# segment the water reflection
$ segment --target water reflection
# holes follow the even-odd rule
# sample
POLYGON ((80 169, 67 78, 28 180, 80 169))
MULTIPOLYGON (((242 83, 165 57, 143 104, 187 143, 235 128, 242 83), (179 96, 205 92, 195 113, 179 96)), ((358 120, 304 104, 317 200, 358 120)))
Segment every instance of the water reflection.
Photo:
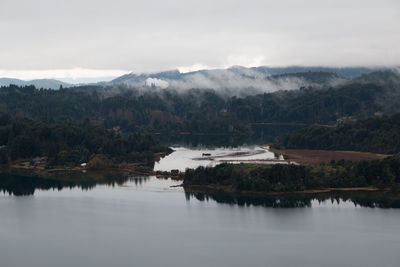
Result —
MULTIPOLYGON (((248 196, 211 191, 206 193, 202 193, 184 192, 187 201, 195 200, 209 202, 214 201, 217 203, 238 206, 260 206, 276 208, 304 208, 311 207, 315 204, 326 202, 330 202, 339 205, 343 203, 351 203, 356 206, 374 208, 400 208, 400 194, 385 192, 336 192, 313 194, 299 194, 272 196, 248 196)), ((163 191, 167 190, 175 192, 183 189, 175 190, 170 186, 175 186, 181 183, 180 181, 174 181, 170 179, 159 179, 153 176, 130 176, 112 173, 110 174, 98 174, 95 179, 87 177, 83 179, 76 176, 71 176, 54 179, 32 177, 28 177, 0 174, 0 193, 17 196, 23 196, 34 195, 36 190, 57 190, 78 188, 84 191, 92 190, 98 185, 107 185, 111 191, 113 187, 119 186, 123 186, 127 184, 135 186, 140 190, 144 190, 163 191)))
POLYGON ((127 180, 133 181, 136 186, 144 184, 150 180, 150 177, 148 176, 133 176, 135 177, 131 177, 127 178, 127 180))
POLYGON ((225 204, 243 206, 260 206, 278 208, 297 208, 312 207, 313 202, 321 203, 326 202, 336 203, 338 205, 345 202, 353 203, 356 206, 374 208, 400 208, 400 195, 386 192, 337 192, 313 194, 299 194, 261 197, 259 196, 247 196, 223 193, 199 193, 185 192, 186 200, 189 201, 193 199, 201 201, 213 201, 225 204))
POLYGON ((47 178, 29 177, 6 174, 0 174, 0 193, 18 196, 22 196, 33 195, 36 190, 61 190, 67 188, 71 189, 75 188, 79 188, 85 191, 90 190, 96 187, 96 185, 107 185, 111 187, 117 186, 121 186, 128 181, 133 181, 137 186, 143 183, 150 178, 148 177, 131 177, 121 174, 109 173, 111 174, 96 175, 95 179, 88 177, 83 178, 79 175, 71 175, 55 179, 56 178, 47 178))

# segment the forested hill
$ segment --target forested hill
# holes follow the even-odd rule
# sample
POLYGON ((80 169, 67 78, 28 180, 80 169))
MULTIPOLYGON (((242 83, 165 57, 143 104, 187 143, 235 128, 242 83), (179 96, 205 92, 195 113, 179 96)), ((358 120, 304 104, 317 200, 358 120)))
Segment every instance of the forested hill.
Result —
POLYGON ((0 78, 0 86, 8 86, 12 84, 20 86, 27 86, 32 85, 38 88, 58 89, 61 87, 71 87, 74 85, 57 80, 51 79, 39 79, 27 81, 22 80, 18 79, 8 78, 0 78))
MULTIPOLYGON (((100 87, 90 86, 58 90, 39 90, 32 86, 9 86, 0 88, 0 113, 7 113, 13 116, 28 117, 34 119, 53 119, 57 122, 70 121, 80 122, 86 118, 95 123, 107 128, 120 127, 123 132, 134 132, 141 128, 149 132, 166 133, 175 133, 180 132, 222 134, 250 134, 250 125, 260 123, 271 123, 334 124, 339 120, 367 118, 378 114, 393 114, 400 111, 400 88, 395 81, 400 79, 398 73, 390 71, 372 73, 336 86, 329 84, 323 87, 305 87, 295 90, 259 94, 242 97, 224 95, 225 90, 202 89, 178 90, 153 88, 149 87, 136 89, 125 86, 100 87)), ((308 75, 310 79, 318 80, 318 75, 323 80, 332 75, 314 73, 308 75)))
POLYGON ((337 150, 347 150, 364 151, 380 153, 400 153, 400 114, 389 117, 385 116, 371 118, 355 122, 350 122, 341 124, 336 127, 329 127, 313 126, 306 128, 278 137, 274 143, 274 147, 294 149, 314 149, 337 150))
POLYGON ((151 164, 155 162, 153 153, 158 152, 166 152, 168 148, 158 145, 151 136, 144 134, 136 133, 124 136, 112 130, 107 130, 102 127, 91 125, 87 120, 79 124, 67 123, 57 123, 42 121, 34 121, 29 119, 13 118, 7 115, 0 115, 0 164, 6 164, 9 160, 28 159, 35 157, 48 157, 48 165, 77 165, 83 162, 87 162, 94 157, 97 156, 118 162, 124 161, 131 162, 143 162, 151 164))
MULTIPOLYGON (((325 78, 333 78, 337 77, 348 78, 354 78, 362 75, 381 70, 388 70, 388 68, 353 68, 305 67, 296 66, 290 67, 272 68, 263 66, 247 68, 242 66, 233 66, 225 69, 207 69, 190 72, 182 73, 177 70, 167 71, 157 73, 145 74, 138 74, 130 73, 119 77, 110 82, 109 84, 145 85, 147 79, 151 79, 155 83, 162 81, 165 86, 167 83, 170 88, 179 85, 180 88, 187 88, 191 86, 194 88, 203 88, 212 84, 225 86, 225 88, 232 88, 237 86, 237 83, 232 83, 226 79, 238 81, 260 81, 264 79, 272 80, 275 78, 286 77, 290 77, 294 74, 299 78, 304 78, 305 81, 322 82, 328 81, 320 79, 325 73, 330 73, 329 77, 325 75, 325 78), (322 74, 318 79, 309 79, 309 77, 302 75, 298 75, 299 73, 322 74)), ((246 86, 243 82, 240 84, 246 86)))

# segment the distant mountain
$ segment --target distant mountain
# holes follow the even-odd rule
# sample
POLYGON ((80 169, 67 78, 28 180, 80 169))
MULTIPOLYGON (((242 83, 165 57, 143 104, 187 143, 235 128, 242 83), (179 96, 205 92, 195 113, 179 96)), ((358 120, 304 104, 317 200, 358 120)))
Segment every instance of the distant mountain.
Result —
POLYGON ((65 88, 69 87, 73 87, 74 85, 60 81, 53 79, 39 79, 27 81, 18 79, 8 78, 0 78, 0 86, 7 86, 11 84, 22 86, 34 85, 36 88, 53 89, 59 89, 60 87, 61 86, 65 88))
POLYGON ((354 78, 362 75, 381 70, 385 70, 389 68, 377 68, 370 67, 372 68, 364 67, 341 67, 343 68, 337 67, 338 68, 332 67, 304 67, 300 66, 286 67, 265 67, 263 66, 259 67, 249 68, 263 73, 268 73, 272 75, 287 74, 291 73, 308 72, 323 72, 334 73, 339 76, 345 78, 354 78))
POLYGON ((352 80, 352 82, 365 83, 372 83, 382 85, 380 84, 399 86, 400 84, 400 70, 396 70, 392 69, 394 70, 386 70, 378 71, 362 75, 352 80))
POLYGON ((113 80, 108 84, 123 84, 131 86, 151 86, 165 88, 167 87, 176 89, 207 88, 233 90, 235 91, 244 89, 268 92, 279 90, 287 90, 296 89, 306 86, 331 85, 335 85, 349 79, 374 72, 380 70, 387 70, 384 68, 341 68, 319 67, 284 67, 280 68, 262 67, 256 67, 248 68, 240 66, 236 66, 226 69, 220 69, 202 70, 185 73, 181 73, 177 70, 163 72, 150 74, 142 74, 138 75, 133 73, 127 74, 113 80))
MULTIPOLYGON (((180 89, 202 88, 213 89, 222 89, 230 91, 234 93, 240 91, 248 94, 256 92, 271 92, 279 90, 288 90, 297 89, 301 87, 314 86, 336 85, 341 83, 348 79, 352 79, 357 78, 359 82, 370 80, 376 80, 382 76, 379 72, 386 72, 391 70, 388 68, 377 68, 355 67, 342 68, 324 67, 303 67, 299 66, 289 67, 253 67, 249 68, 240 66, 235 66, 225 69, 208 69, 184 73, 174 70, 155 73, 150 73, 138 74, 132 73, 126 74, 108 82, 104 81, 95 83, 79 84, 80 85, 95 85, 100 86, 117 85, 122 84, 135 87, 141 87, 145 86, 154 87, 180 89)), ((39 79, 27 81, 18 79, 4 78, 0 78, 0 86, 6 86, 12 84, 20 86, 33 85, 37 88, 59 89, 61 85, 63 88, 78 86, 77 84, 68 83, 53 79, 39 79)))
POLYGON ((168 71, 151 74, 142 74, 138 75, 133 73, 126 74, 115 79, 108 83, 111 84, 124 84, 134 86, 141 86, 146 85, 146 80, 150 79, 169 80, 177 80, 181 79, 184 74, 181 73, 177 70, 171 70, 173 71, 168 71))
MULTIPOLYGON (((209 70, 183 74, 176 71, 160 73, 159 76, 129 74, 119 78, 120 82, 129 79, 140 79, 152 83, 160 83, 168 81, 175 89, 163 89, 152 87, 129 87, 119 83, 104 86, 92 85, 77 86, 69 90, 62 90, 52 94, 31 88, 21 88, 17 86, 3 87, 0 91, 0 114, 5 113, 39 119, 52 118, 56 121, 81 121, 87 117, 96 124, 104 124, 107 128, 120 127, 122 132, 146 131, 171 135, 182 132, 236 135, 252 132, 258 135, 257 140, 269 142, 279 133, 309 124, 332 125, 339 123, 384 115, 391 115, 400 112, 400 79, 397 70, 384 70, 366 74, 350 79, 341 77, 335 73, 323 72, 302 72, 271 75, 265 75, 247 68, 235 67, 225 70, 209 70), (214 90, 203 90, 199 89, 179 91, 176 86, 192 86, 198 84, 206 86, 222 86, 214 90), (274 93, 264 93, 268 90, 277 90, 287 88, 297 88, 292 91, 288 90, 278 91, 274 93), (319 85, 308 87, 301 87, 305 84, 319 85)), ((365 133, 360 133, 361 138, 365 133)))

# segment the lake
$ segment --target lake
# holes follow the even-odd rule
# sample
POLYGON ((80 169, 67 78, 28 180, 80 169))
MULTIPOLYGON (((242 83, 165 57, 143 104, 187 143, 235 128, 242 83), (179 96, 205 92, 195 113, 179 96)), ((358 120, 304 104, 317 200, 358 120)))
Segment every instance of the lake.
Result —
POLYGON ((211 167, 224 162, 231 163, 262 163, 266 164, 279 163, 284 164, 283 157, 282 155, 276 155, 272 152, 270 152, 268 146, 263 147, 261 146, 239 146, 241 147, 226 148, 222 147, 216 148, 202 148, 172 147, 173 153, 170 154, 156 162, 154 168, 155 171, 165 171, 178 170, 184 172, 186 168, 196 168, 200 166, 207 166, 211 167))
POLYGON ((308 196, 288 196, 265 198, 253 198, 216 194, 186 194, 181 187, 170 187, 181 182, 151 177, 129 177, 115 181, 106 179, 92 184, 69 181, 63 182, 36 178, 12 177, 2 175, 0 182, 0 267, 86 266, 254 266, 400 266, 400 199, 396 196, 373 193, 354 193, 308 196))

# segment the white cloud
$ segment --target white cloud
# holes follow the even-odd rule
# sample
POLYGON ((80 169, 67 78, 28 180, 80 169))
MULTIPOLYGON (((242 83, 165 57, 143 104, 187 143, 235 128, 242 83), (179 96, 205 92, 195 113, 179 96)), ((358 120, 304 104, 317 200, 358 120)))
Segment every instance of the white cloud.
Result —
POLYGON ((226 63, 224 66, 225 68, 233 66, 255 67, 265 65, 265 60, 264 62, 265 57, 261 55, 253 57, 246 55, 232 55, 227 57, 226 63))
POLYGON ((212 66, 204 64, 198 63, 192 65, 186 66, 180 66, 176 68, 182 73, 185 73, 197 71, 201 70, 220 69, 228 68, 234 66, 253 67, 257 67, 265 65, 265 57, 261 55, 253 57, 245 55, 233 55, 229 56, 218 65, 216 66, 212 66))
POLYGON ((145 82, 145 85, 148 86, 153 86, 163 88, 163 89, 168 87, 169 85, 170 84, 166 81, 160 79, 154 78, 147 78, 145 82))
POLYGON ((314 85, 312 83, 308 82, 302 78, 290 77, 286 77, 275 79, 269 79, 269 74, 264 74, 253 70, 238 68, 240 69, 222 69, 211 71, 206 71, 197 73, 189 74, 178 80, 168 80, 169 87, 179 90, 185 90, 193 88, 205 88, 214 89, 229 95, 246 95, 254 93, 267 92, 272 92, 280 90, 294 90, 304 86, 314 85))
POLYGON ((362 65, 400 65, 400 0, 306 0, 253 0, 243 1, 221 0, 177 0, 161 1, 119 0, 115 1, 97 0, 73 0, 65 1, 43 0, 1 0, 0 5, 0 35, 6 39, 0 43, 0 69, 68 69, 78 66, 88 69, 119 69, 140 72, 154 72, 179 67, 183 72, 205 68, 217 68, 235 65, 254 66, 261 65, 276 66, 299 65, 347 66, 362 65), (150 14, 142 11, 151 10, 150 14))
POLYGON ((180 73, 185 73, 197 71, 202 70, 209 69, 213 69, 217 67, 212 67, 207 65, 198 63, 199 64, 196 64, 188 66, 183 66, 177 67, 180 73))
POLYGON ((180 73, 185 73, 202 70, 219 69, 224 69, 229 68, 235 66, 240 66, 249 68, 252 67, 259 67, 265 65, 264 56, 248 57, 250 56, 242 55, 231 55, 233 56, 228 56, 222 63, 217 66, 212 66, 204 64, 198 63, 191 65, 187 66, 183 66, 177 67, 180 73))

